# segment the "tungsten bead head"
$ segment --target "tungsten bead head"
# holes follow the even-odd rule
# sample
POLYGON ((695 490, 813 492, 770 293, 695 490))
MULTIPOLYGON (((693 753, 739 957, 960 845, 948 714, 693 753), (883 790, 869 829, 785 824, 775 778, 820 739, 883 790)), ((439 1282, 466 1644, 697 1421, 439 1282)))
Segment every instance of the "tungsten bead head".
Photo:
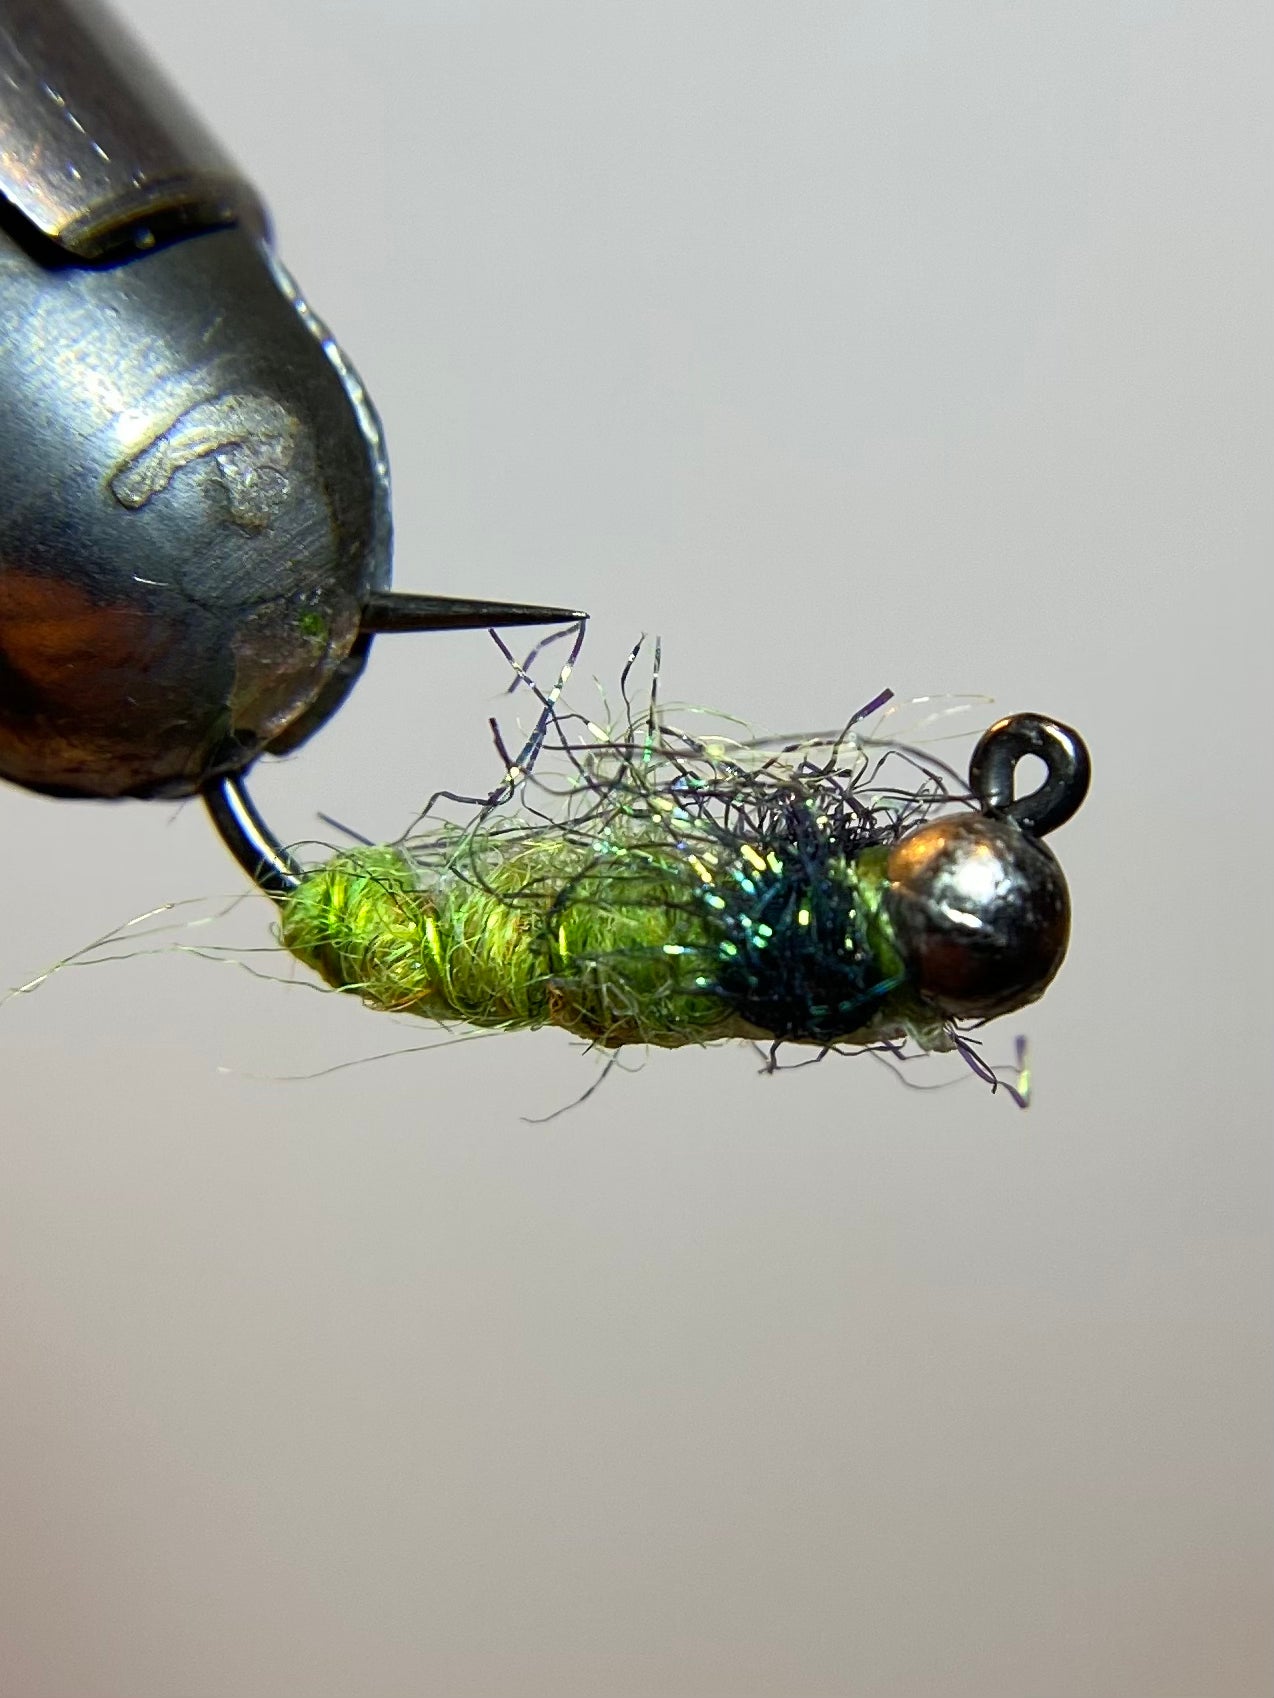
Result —
POLYGON ((889 855, 886 910, 910 980, 925 999, 953 1018, 988 1018, 1018 1009, 1040 996, 1060 967, 1068 942, 1070 912, 1068 890, 1058 862, 1040 841, 1009 820, 971 813, 943 816, 916 829, 896 844, 889 855))

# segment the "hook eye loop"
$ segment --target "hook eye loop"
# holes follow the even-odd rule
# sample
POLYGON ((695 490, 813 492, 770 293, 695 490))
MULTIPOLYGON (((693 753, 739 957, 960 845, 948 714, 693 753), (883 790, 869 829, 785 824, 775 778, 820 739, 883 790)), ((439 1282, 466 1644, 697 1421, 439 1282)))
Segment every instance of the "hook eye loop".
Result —
POLYGON ((1009 819, 1032 836, 1041 837, 1065 823, 1076 812, 1088 792, 1091 774, 1090 756, 1083 740, 1070 726, 1035 714, 1025 713, 1004 718, 986 731, 971 755, 968 784, 989 815, 1009 819), (1014 782, 1017 765, 1029 754, 1038 757, 1047 768, 1043 784, 1029 795, 1015 799, 1014 782))

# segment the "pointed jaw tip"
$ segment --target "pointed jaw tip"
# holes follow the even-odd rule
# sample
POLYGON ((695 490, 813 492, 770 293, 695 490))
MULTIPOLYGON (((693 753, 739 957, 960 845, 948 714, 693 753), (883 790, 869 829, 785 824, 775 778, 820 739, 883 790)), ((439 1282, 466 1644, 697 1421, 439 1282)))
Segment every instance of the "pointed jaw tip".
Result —
POLYGON ((580 610, 540 605, 382 591, 370 595, 362 613, 360 629, 364 635, 373 635, 425 631, 475 629, 569 623, 587 618, 580 610))

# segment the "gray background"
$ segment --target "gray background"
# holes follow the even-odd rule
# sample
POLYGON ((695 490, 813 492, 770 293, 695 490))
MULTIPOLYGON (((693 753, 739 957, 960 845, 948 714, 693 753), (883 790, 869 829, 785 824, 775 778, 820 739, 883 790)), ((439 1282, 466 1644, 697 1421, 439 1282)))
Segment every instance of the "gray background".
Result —
MULTIPOLYGON (((171 953, 66 974, 0 1011, 5 1106, 0 1165, 0 1691, 15 1698, 308 1698, 356 1693, 635 1698, 1264 1698, 1270 1691, 1268 639, 1272 437, 1269 16, 1255 0, 823 3, 132 0, 126 10, 269 194, 286 258, 347 345, 386 417, 395 471, 401 585, 582 603, 596 614, 585 669, 611 678, 640 630, 664 634, 669 692, 780 730, 833 723, 872 694, 980 691, 1078 723, 1095 749, 1095 794, 1057 841, 1078 912, 1071 962, 1044 1003, 996 1029, 1032 1037, 1039 1101, 1025 1117, 972 1084, 927 1096, 861 1060, 763 1080, 744 1051, 661 1054, 549 1126, 530 1126, 596 1077, 562 1034, 510 1036, 291 1083, 269 1080, 428 1038, 357 1008, 171 953)), ((309 835, 317 809, 393 834, 432 788, 493 779, 485 722, 504 675, 478 635, 384 641, 355 701, 319 741, 257 785, 282 831, 309 835)), ((155 903, 239 888, 196 808, 73 805, 1 794, 10 875, 0 960, 11 984, 155 903)), ((266 942, 264 903, 235 922, 266 942)))

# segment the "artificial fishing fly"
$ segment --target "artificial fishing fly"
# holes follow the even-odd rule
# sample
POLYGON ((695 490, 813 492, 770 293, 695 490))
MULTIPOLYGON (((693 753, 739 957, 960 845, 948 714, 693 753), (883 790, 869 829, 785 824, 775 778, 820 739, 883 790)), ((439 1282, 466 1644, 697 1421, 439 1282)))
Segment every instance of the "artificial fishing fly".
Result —
POLYGON ((1061 869, 1042 839, 1077 810, 1090 783, 1087 749, 1071 728, 1030 713, 1003 719, 980 738, 965 787, 950 769, 912 749, 858 737, 855 728, 889 698, 876 698, 839 736, 768 747, 700 739, 672 725, 655 702, 613 737, 559 705, 568 662, 519 755, 506 759, 506 780, 463 825, 435 825, 390 844, 358 846, 306 870, 270 834, 236 778, 208 798, 219 829, 242 863, 279 905, 279 941, 328 983, 377 1009, 496 1030, 557 1026, 613 1051, 631 1043, 667 1048, 731 1039, 832 1048, 895 1047, 909 1037, 925 1050, 963 1050, 967 1028, 1036 1000, 1059 970, 1069 938, 1069 897, 1061 869), (1047 777, 1033 794, 1015 799, 1014 771, 1027 754, 1042 759, 1047 777), (547 746, 566 758, 569 782, 559 794, 538 773, 547 746), (532 802, 536 782, 552 804, 532 802))

